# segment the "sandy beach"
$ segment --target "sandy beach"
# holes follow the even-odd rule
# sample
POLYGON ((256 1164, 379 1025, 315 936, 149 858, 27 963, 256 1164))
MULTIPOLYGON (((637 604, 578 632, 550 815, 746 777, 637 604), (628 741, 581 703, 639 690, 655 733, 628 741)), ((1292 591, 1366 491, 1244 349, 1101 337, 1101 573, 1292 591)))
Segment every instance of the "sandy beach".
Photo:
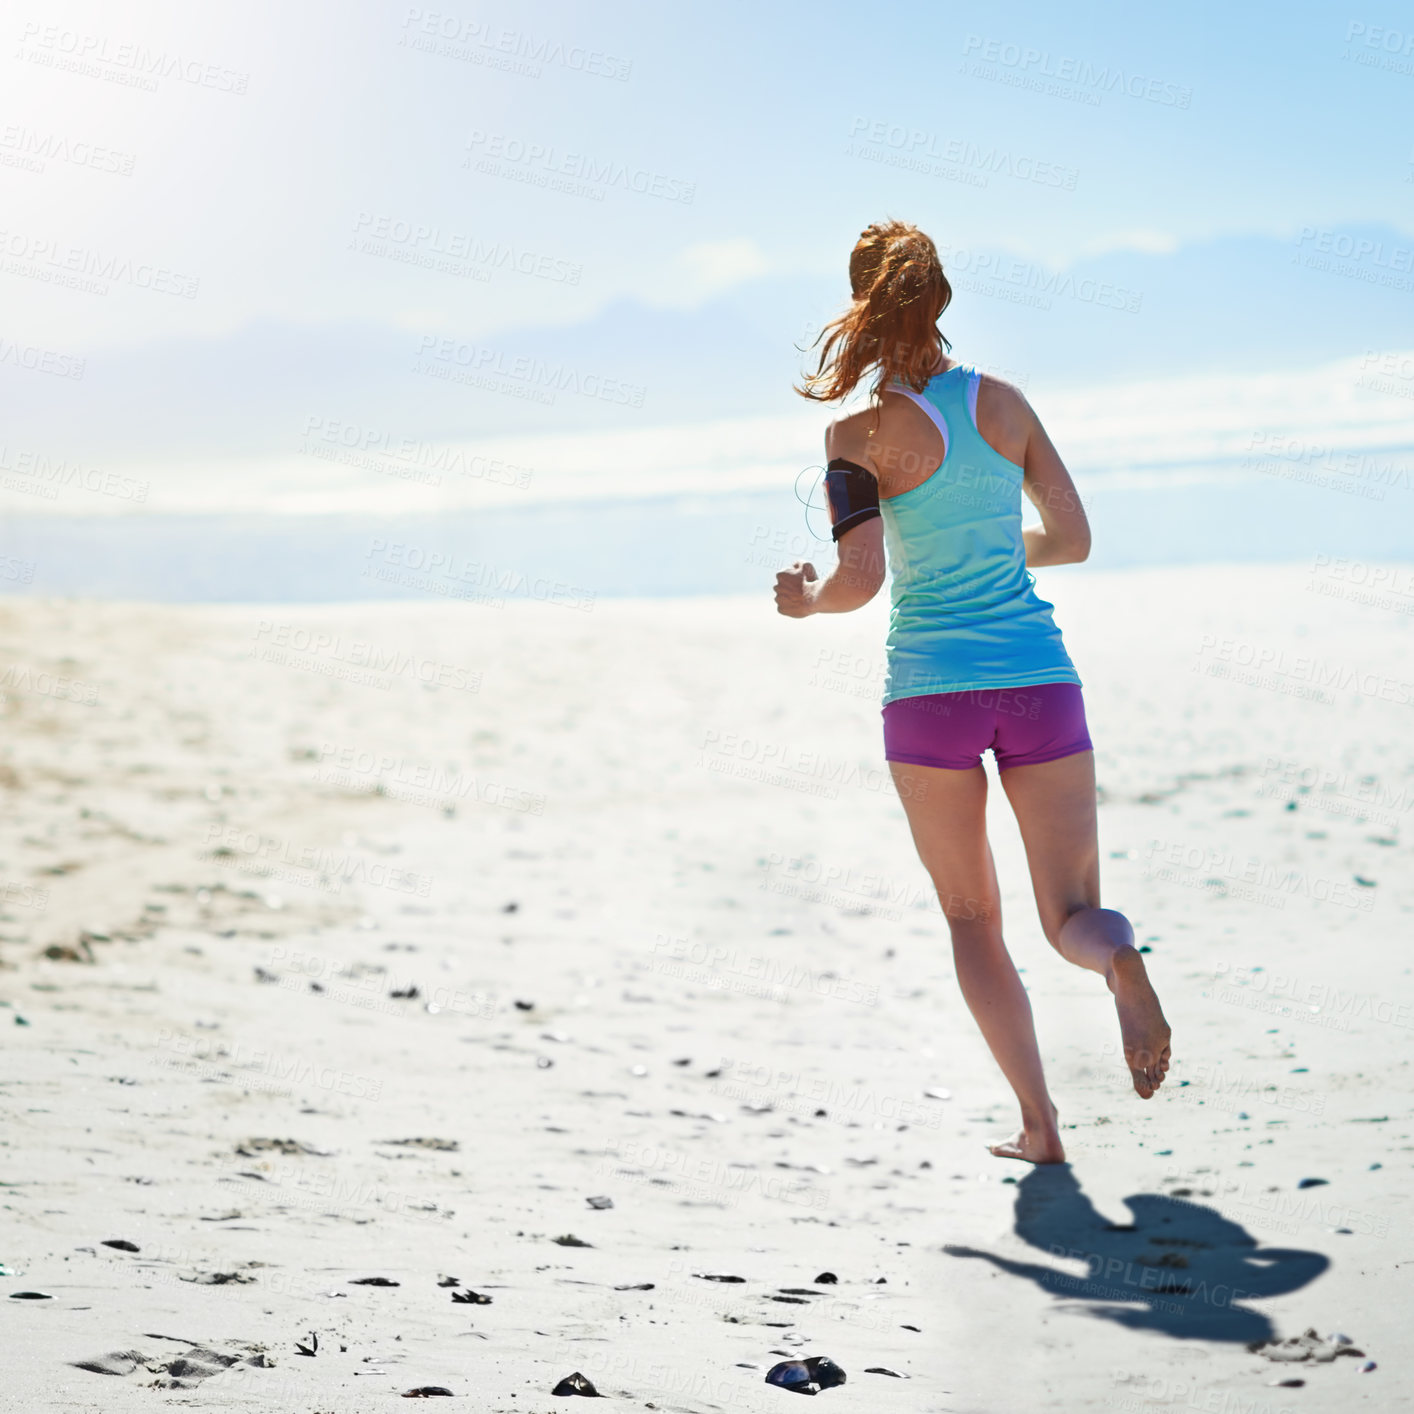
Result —
POLYGON ((1105 902, 1130 914, 1174 1029, 1174 1069, 1151 1103, 1130 1092, 1109 994, 1051 952, 1037 924, 1018 834, 999 789, 988 803, 1008 940, 1029 987, 1071 1163, 1039 1172, 991 1158, 983 1146, 1016 1126, 1010 1097, 956 991, 944 926, 883 763, 879 719, 885 609, 792 623, 758 598, 192 607, 38 600, 0 604, 4 1086, 5 1409, 366 1411, 428 1386, 496 1412, 559 1407, 550 1390, 574 1371, 626 1409, 758 1411, 791 1403, 763 1377, 776 1360, 826 1354, 849 1378, 819 1395, 832 1410, 1333 1411, 1413 1408, 1406 1323, 1411 1183, 1410 745, 1414 567, 1331 564, 1037 573, 1081 674, 1096 751, 1105 902), (1248 1348, 1308 1331, 1349 1338, 1298 1362, 1248 1348))

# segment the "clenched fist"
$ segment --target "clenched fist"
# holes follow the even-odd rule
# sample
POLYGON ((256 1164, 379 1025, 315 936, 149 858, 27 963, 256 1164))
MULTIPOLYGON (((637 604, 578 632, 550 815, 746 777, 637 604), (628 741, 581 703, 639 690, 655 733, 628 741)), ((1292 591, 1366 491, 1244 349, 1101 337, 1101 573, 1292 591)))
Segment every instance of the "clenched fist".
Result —
POLYGON ((814 584, 818 578, 815 568, 808 562, 795 562, 790 568, 777 573, 774 592, 778 613, 790 617, 803 618, 814 612, 814 584))

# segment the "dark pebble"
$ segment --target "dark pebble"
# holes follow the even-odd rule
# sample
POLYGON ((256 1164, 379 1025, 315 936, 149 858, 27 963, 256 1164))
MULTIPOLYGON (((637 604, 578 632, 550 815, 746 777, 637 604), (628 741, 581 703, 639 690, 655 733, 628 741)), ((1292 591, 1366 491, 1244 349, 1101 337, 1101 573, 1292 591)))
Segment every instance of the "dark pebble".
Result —
POLYGON ((835 1284, 839 1281, 836 1274, 830 1271, 824 1271, 817 1276, 814 1280, 814 1284, 835 1284))
POLYGON ((551 1392, 555 1396, 569 1396, 576 1395, 588 1397, 600 1397, 599 1393, 590 1380, 579 1372, 575 1372, 558 1382, 551 1392))
POLYGON ((823 1390, 846 1383, 846 1373, 828 1357, 820 1356, 797 1360, 788 1360, 777 1363, 766 1374, 764 1381, 794 1392, 813 1395, 823 1390))
POLYGON ((101 1242, 102 1245, 118 1250, 135 1253, 140 1250, 137 1244, 125 1239, 108 1239, 101 1242))

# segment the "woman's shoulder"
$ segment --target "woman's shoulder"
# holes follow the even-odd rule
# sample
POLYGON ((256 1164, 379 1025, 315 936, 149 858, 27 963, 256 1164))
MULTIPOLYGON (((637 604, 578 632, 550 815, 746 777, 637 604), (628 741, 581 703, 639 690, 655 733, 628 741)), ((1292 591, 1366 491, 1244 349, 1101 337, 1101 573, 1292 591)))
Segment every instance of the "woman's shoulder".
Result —
POLYGON ((875 415, 871 409, 865 408, 837 415, 826 427, 825 436, 827 455, 831 457, 842 457, 857 461, 867 454, 875 426, 875 415))
POLYGON ((1024 393, 1019 387, 1002 377, 973 368, 968 368, 969 375, 977 378, 980 391, 985 389, 998 398, 1010 404, 1027 405, 1024 393))

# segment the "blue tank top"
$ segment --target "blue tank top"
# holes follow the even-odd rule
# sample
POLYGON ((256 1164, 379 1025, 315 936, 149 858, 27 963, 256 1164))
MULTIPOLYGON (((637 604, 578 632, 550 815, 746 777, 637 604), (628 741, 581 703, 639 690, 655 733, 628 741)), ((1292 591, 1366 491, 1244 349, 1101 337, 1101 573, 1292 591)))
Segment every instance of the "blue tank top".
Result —
POLYGON ((1026 568, 1021 522, 1023 468, 1001 456, 979 433, 974 419, 979 374, 966 366, 955 366, 934 377, 920 394, 895 381, 888 388, 909 397, 926 412, 945 437, 946 455, 939 469, 915 488, 880 502, 893 589, 884 702, 929 694, 1061 682, 1082 685, 1052 617, 1052 606, 1034 591, 1034 577, 1026 568))

